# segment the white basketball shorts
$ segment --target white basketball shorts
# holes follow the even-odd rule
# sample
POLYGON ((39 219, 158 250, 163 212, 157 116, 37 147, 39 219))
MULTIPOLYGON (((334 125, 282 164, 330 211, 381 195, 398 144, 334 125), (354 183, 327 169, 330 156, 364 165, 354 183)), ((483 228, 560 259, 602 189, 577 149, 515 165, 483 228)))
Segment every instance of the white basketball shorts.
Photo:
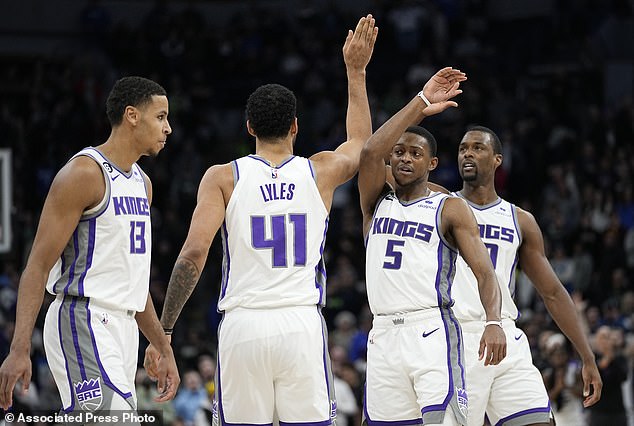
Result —
POLYGON ((96 304, 93 300, 83 297, 67 296, 59 295, 50 305, 45 320, 43 337, 47 361, 59 391, 64 413, 79 411, 104 412, 112 410, 136 410, 136 396, 134 382, 137 366, 139 337, 137 324, 134 318, 135 312, 122 310, 106 309, 96 304))
POLYGON ((467 395, 465 391, 462 340, 460 327, 451 310, 438 308, 396 315, 375 316, 368 340, 366 388, 364 414, 364 423, 370 426, 392 424, 408 425, 415 424, 443 424, 445 413, 450 409, 457 420, 457 424, 466 424, 467 395))
POLYGON ((327 330, 318 306, 300 306, 271 309, 235 309, 225 313, 219 328, 218 366, 214 412, 214 424, 266 425, 272 424, 275 410, 281 425, 289 423, 323 425, 330 425, 335 418, 336 407, 327 346, 327 330))
POLYGON ((478 360, 478 349, 484 326, 483 321, 466 321, 461 323, 465 345, 465 359, 467 370, 467 390, 469 397, 468 425, 483 425, 485 413, 492 425, 524 425, 536 423, 549 423, 551 414, 549 399, 540 372, 533 364, 528 340, 522 330, 517 328, 513 320, 504 320, 503 325, 507 343, 507 354, 500 364, 493 366, 484 366, 484 360, 478 360))

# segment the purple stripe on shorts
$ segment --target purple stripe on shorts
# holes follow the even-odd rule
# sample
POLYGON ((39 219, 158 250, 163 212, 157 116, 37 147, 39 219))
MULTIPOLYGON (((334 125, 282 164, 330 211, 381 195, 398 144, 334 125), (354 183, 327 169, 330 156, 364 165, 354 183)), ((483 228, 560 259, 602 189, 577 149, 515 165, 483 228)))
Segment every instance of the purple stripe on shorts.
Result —
POLYGON ((71 331, 73 339, 73 342, 77 358, 77 362, 79 367, 82 380, 87 380, 84 363, 79 344, 76 322, 75 313, 75 309, 77 298, 73 297, 70 306, 69 311, 71 331))
POLYGON ((87 323, 91 338, 92 348, 93 346, 94 355, 98 365, 100 372, 105 384, 107 385, 117 393, 125 399, 130 398, 133 394, 130 392, 125 393, 119 389, 113 384, 104 368, 99 356, 95 338, 91 323, 91 312, 89 308, 89 304, 90 300, 88 299, 86 302, 85 308, 87 312, 87 323))
POLYGON ((526 415, 538 413, 550 413, 551 409, 549 404, 547 407, 543 407, 526 410, 516 413, 501 419, 497 422, 495 426, 502 426, 508 421, 526 415))
POLYGON ((64 301, 60 302, 60 307, 58 311, 58 333, 61 350, 64 357, 65 367, 67 377, 68 381, 71 400, 71 405, 68 407, 62 409, 66 413, 74 411, 74 403, 75 401, 73 395, 74 393, 72 384, 72 380, 70 376, 70 372, 68 366, 68 361, 64 347, 62 337, 61 314, 64 305, 64 301))

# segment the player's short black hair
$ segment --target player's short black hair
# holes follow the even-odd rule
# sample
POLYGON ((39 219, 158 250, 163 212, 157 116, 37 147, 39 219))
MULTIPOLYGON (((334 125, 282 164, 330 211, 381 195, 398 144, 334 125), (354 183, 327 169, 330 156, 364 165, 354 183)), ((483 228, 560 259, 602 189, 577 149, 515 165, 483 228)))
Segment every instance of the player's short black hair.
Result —
POLYGON ((142 77, 134 76, 129 76, 120 79, 115 83, 106 101, 106 113, 111 126, 117 126, 121 124, 126 106, 140 107, 150 102, 153 96, 167 96, 165 89, 157 83, 151 80, 142 77))
POLYGON ((426 129, 420 126, 409 126, 405 131, 405 133, 412 133, 423 137, 429 146, 430 150, 431 157, 435 157, 437 154, 437 143, 434 136, 426 129))
POLYGON ((293 92, 284 86, 277 84, 266 84, 258 88, 249 96, 246 107, 246 117, 251 127, 259 139, 263 140, 281 138, 286 136, 296 116, 296 98, 293 92))
POLYGON ((473 131, 477 131, 489 134, 492 142, 493 150, 495 154, 502 154, 502 145, 500 139, 494 131, 487 127, 478 125, 468 126, 467 132, 473 131))

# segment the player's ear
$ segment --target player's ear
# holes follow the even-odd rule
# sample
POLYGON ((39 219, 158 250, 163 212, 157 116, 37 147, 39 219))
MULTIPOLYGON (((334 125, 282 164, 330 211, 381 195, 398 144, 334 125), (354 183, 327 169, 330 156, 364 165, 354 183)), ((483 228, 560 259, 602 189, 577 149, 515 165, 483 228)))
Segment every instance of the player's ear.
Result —
POLYGON ((501 154, 495 154, 495 155, 494 161, 495 165, 496 170, 503 162, 503 155, 501 154))
POLYGON ((254 137, 257 137, 256 133, 250 125, 249 119, 248 121, 247 119, 246 125, 248 133, 254 137))
POLYGON ((429 168, 429 170, 430 172, 436 168, 438 164, 438 157, 432 157, 430 161, 429 168))
POLYGON ((136 107, 132 106, 126 106, 126 107, 123 114, 123 119, 128 122, 133 126, 137 125, 140 119, 140 112, 136 107))
POLYGON ((290 132, 292 136, 296 136, 298 132, 298 120, 296 116, 291 124, 290 131, 290 132))

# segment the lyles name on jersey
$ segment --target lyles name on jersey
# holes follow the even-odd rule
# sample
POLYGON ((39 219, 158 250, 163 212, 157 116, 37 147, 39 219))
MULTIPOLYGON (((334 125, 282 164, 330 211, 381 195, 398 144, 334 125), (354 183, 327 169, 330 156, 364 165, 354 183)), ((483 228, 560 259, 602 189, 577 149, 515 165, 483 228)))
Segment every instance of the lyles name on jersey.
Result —
POLYGON ((294 192, 296 187, 294 183, 280 182, 274 183, 268 183, 259 186, 264 202, 267 202, 277 200, 293 200, 294 192))

